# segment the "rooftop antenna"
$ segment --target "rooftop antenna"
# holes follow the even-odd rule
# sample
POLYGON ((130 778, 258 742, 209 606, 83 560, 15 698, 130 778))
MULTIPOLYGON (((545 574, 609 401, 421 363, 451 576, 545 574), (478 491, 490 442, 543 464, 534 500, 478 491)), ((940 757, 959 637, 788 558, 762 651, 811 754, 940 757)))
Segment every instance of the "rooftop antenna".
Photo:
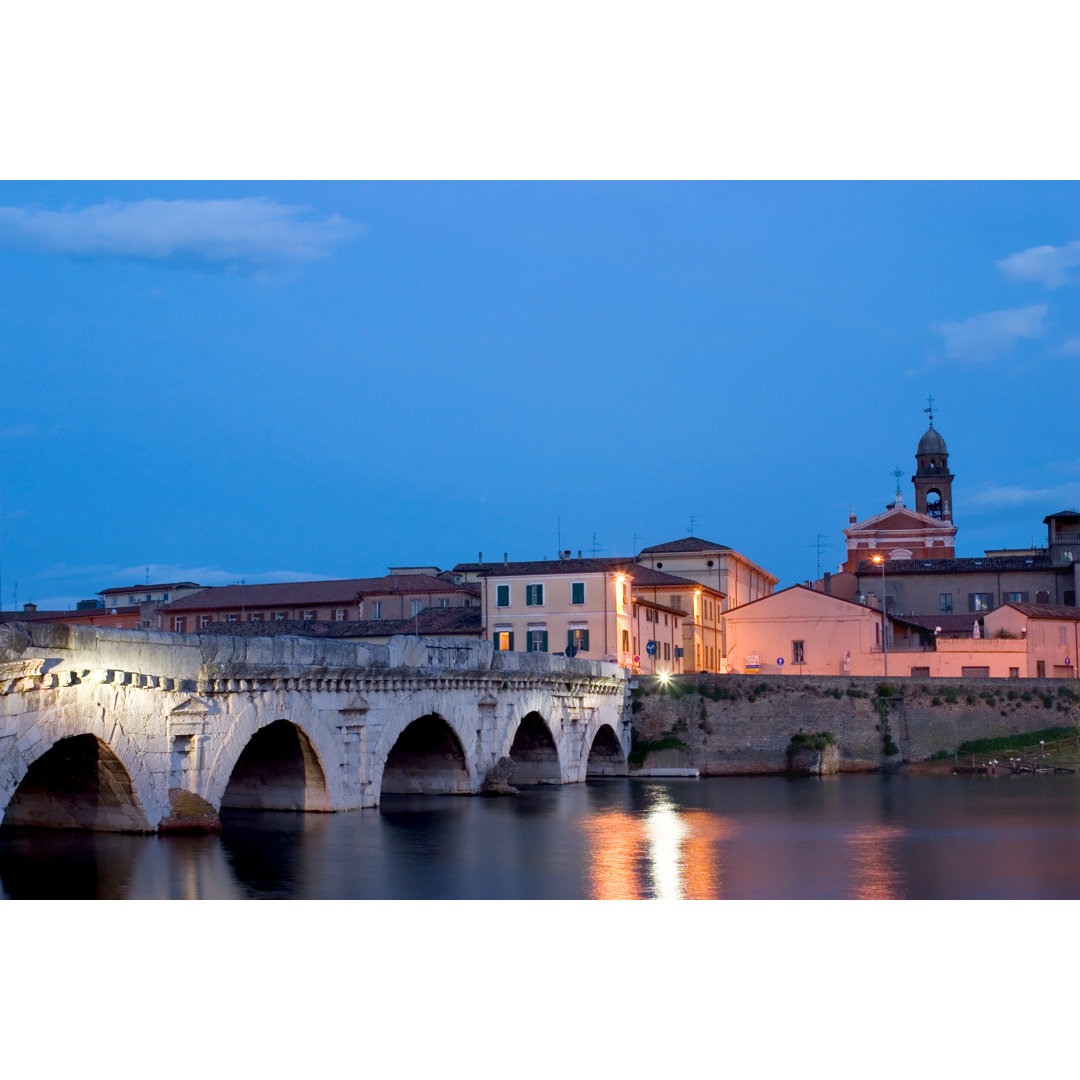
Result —
POLYGON ((149 586, 150 574, 150 568, 148 564, 146 567, 146 585, 149 586))
POLYGON ((639 551, 638 544, 639 540, 646 538, 642 535, 634 532, 633 537, 633 541, 632 550, 635 558, 639 551))
POLYGON ((923 410, 929 417, 929 427, 933 429, 933 399, 931 393, 928 397, 928 407, 923 410))
POLYGON ((816 548, 817 552, 817 571, 816 580, 820 580, 821 576, 821 555, 822 549, 828 547, 828 537, 821 534, 817 534, 816 542, 806 547, 816 548))
POLYGON ((598 545, 596 536, 596 532, 594 530, 593 534, 592 551, 592 557, 595 558, 599 550, 602 550, 602 545, 598 545))
POLYGON ((696 516, 691 515, 689 529, 689 534, 692 538, 695 534, 696 520, 696 516))
POLYGON ((561 544, 561 515, 557 515, 557 553, 561 556, 562 549, 561 544))

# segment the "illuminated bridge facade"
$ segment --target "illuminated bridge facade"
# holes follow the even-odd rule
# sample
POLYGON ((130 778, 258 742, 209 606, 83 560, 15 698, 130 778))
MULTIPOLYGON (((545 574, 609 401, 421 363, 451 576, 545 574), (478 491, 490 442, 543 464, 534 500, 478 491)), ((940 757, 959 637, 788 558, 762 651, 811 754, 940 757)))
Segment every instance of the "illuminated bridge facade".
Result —
POLYGON ((625 671, 615 665, 536 653, 495 653, 490 642, 399 637, 384 645, 294 637, 237 638, 42 624, 0 625, 0 813, 3 824, 122 831, 212 827, 222 807, 328 812, 373 807, 390 794, 473 794, 501 784, 572 783, 594 776, 624 775, 630 742, 629 701, 625 671))

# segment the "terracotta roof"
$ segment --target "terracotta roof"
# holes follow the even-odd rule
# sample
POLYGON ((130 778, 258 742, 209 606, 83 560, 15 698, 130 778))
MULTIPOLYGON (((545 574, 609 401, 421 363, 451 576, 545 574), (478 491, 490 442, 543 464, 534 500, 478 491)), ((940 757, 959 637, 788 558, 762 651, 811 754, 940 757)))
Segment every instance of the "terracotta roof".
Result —
POLYGON ((111 606, 71 610, 40 610, 31 612, 23 611, 0 611, 0 622, 63 621, 68 618, 82 621, 92 616, 104 619, 108 615, 138 615, 141 609, 138 605, 111 606))
POLYGON ((635 564, 627 568, 633 584, 642 587, 673 587, 699 589, 703 589, 720 596, 727 595, 693 580, 670 574, 647 567, 635 564))
POLYGON ((595 573, 619 569, 630 572, 635 565, 632 558, 610 558, 597 558, 540 560, 500 563, 460 563, 453 568, 454 572, 469 573, 492 577, 503 576, 514 576, 595 573))
POLYGON ((685 538, 644 548, 640 554, 653 553, 669 553, 694 552, 714 550, 725 551, 732 551, 730 547, 696 537, 687 537, 685 538))
POLYGON ((1029 618, 1080 621, 1080 608, 1073 606, 1042 604, 1023 602, 1006 602, 1000 606, 1015 609, 1029 618))
MULTIPOLYGON (((885 564, 887 574, 903 574, 991 572, 1014 570, 1042 570, 1054 568, 1049 556, 1044 554, 1028 556, 989 556, 975 558, 888 560, 885 564)), ((861 575, 881 575, 881 566, 868 560, 859 560, 855 573, 861 575)))
POLYGON ((479 636, 481 629, 481 615, 479 606, 470 607, 426 608, 415 617, 401 620, 369 620, 345 622, 288 620, 280 621, 256 621, 216 622, 195 632, 202 634, 254 637, 291 636, 354 639, 403 635, 440 636, 479 636))
MULTIPOLYGON (((828 593, 818 589, 813 589, 801 584, 796 584, 730 609, 727 614, 729 617, 740 616, 750 607, 767 603, 789 591, 796 590, 801 590, 822 598, 827 601, 831 601, 855 607, 868 612, 879 619, 881 614, 880 609, 828 593)), ((924 628, 911 617, 898 615, 887 611, 887 616, 892 623, 913 626, 917 629, 924 628)))
POLYGON ((354 603, 368 595, 453 593, 457 592, 477 595, 475 586, 460 585, 427 575, 388 575, 377 578, 352 579, 211 587, 163 606, 162 611, 173 612, 208 609, 281 607, 339 603, 354 603))

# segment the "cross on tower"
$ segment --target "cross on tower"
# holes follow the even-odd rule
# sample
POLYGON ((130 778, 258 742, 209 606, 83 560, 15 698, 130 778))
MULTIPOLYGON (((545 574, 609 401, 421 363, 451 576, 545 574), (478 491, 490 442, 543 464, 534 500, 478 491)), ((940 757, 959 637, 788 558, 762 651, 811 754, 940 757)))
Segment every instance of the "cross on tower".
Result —
POLYGON ((892 472, 892 474, 896 480, 896 494, 900 495, 900 477, 902 476, 902 472, 897 465, 892 472))
POLYGON ((929 407, 922 410, 929 415, 929 425, 931 429, 933 426, 933 415, 932 411, 933 407, 933 400, 931 393, 928 397, 928 403, 929 407))

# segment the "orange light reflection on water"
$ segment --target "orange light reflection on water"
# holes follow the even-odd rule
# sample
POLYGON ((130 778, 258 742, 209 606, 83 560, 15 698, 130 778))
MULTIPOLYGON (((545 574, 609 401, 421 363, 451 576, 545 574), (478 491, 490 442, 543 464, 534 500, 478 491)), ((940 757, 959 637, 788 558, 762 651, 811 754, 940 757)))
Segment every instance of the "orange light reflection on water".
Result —
POLYGON ((892 843, 904 835, 904 830, 898 827, 881 825, 864 827, 851 834, 847 839, 852 858, 852 899, 902 899, 901 887, 902 883, 896 862, 892 843))
POLYGON ((734 833, 732 822, 703 811, 682 810, 669 800, 663 789, 657 789, 652 795, 652 804, 644 815, 631 815, 617 811, 606 811, 586 818, 583 823, 590 847, 590 896, 595 899, 637 899, 648 896, 660 899, 714 899, 722 897, 721 843, 734 833))

